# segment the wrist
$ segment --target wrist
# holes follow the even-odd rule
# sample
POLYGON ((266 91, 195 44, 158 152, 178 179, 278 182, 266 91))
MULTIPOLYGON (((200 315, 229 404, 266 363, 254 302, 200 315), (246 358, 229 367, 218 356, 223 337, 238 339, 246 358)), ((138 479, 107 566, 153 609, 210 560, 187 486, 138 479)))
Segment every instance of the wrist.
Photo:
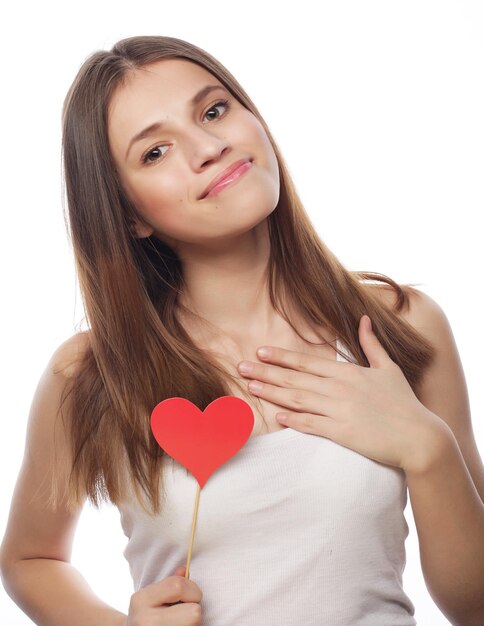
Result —
POLYGON ((441 466, 458 445, 454 435, 451 429, 445 421, 430 411, 426 410, 424 418, 421 422, 423 425, 419 432, 415 434, 412 450, 408 457, 403 469, 407 477, 415 477, 424 476, 441 466))

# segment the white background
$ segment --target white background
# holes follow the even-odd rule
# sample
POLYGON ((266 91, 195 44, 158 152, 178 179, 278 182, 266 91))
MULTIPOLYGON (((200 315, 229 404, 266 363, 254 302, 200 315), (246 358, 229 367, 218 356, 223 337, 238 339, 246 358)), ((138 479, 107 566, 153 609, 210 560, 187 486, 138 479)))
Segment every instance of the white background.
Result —
MULTIPOLYGON (((2 82, 1 137, 2 210, 1 283, 2 404, 0 530, 3 535, 9 503, 22 456, 29 405, 39 377, 56 346, 74 333, 83 316, 62 214, 60 166, 60 112, 65 94, 83 60, 94 50, 111 47, 118 39, 135 35, 166 35, 185 39, 207 50, 224 64, 244 86, 266 120, 283 152, 304 204, 322 239, 349 269, 383 272, 400 282, 412 282, 436 300, 445 311, 453 329, 467 378, 476 438, 482 451, 484 444, 482 366, 482 227, 484 152, 484 9, 479 0, 457 2, 448 0, 299 2, 289 5, 277 2, 212 3, 194 2, 94 2, 87 0, 81 3, 19 2, 3 10, 1 33, 2 82)), ((116 509, 105 507, 100 513, 86 508, 77 531, 73 561, 100 597, 126 611, 131 591, 130 575, 122 554, 125 544, 116 509)), ((417 539, 409 502, 405 514, 410 527, 404 588, 416 606, 417 623, 428 626, 448 624, 427 592, 420 569, 417 539)), ((0 589, 0 622, 13 626, 32 624, 0 589)))

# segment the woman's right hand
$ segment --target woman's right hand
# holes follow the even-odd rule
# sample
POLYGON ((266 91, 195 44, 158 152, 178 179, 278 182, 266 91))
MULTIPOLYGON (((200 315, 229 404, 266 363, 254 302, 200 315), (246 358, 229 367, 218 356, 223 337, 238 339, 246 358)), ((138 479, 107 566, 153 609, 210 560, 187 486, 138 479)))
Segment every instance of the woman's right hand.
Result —
POLYGON ((134 593, 131 597, 128 618, 126 626, 200 626, 202 616, 200 603, 202 598, 202 592, 196 583, 184 577, 186 572, 186 566, 179 566, 173 575, 155 583, 149 585, 134 593))

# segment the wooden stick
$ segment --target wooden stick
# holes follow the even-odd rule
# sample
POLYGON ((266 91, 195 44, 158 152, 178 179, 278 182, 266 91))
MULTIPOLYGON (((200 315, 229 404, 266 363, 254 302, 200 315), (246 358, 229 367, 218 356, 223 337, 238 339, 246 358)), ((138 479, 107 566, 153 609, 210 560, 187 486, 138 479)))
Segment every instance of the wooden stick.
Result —
POLYGON ((194 511, 193 515, 192 524, 191 534, 189 547, 186 567, 185 578, 189 579, 189 569, 191 560, 192 548, 193 544, 196 525, 200 495, 200 486, 197 482, 197 491, 196 495, 194 511))

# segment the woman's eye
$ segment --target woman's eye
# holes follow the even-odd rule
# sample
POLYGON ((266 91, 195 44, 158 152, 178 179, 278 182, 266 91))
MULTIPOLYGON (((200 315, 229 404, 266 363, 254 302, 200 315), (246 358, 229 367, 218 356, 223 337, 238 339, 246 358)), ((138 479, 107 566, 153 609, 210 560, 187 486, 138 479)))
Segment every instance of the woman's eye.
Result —
MULTIPOLYGON (((163 155, 160 156, 160 149, 168 146, 160 145, 149 149, 142 157, 142 164, 153 164, 157 162, 163 155)), ((206 112, 204 117, 211 111, 218 107, 223 106, 227 111, 230 107, 228 100, 221 100, 210 107, 206 112)), ((217 117, 212 119, 217 119, 221 116, 219 114, 217 117)))
POLYGON ((155 147, 150 149, 143 155, 142 160, 143 163, 152 163, 156 162, 159 158, 159 157, 160 156, 155 153, 159 153, 161 148, 165 147, 167 146, 157 146, 155 147), (153 156, 155 157, 152 161, 151 156, 155 155, 153 156))
POLYGON ((210 107, 205 114, 206 115, 211 111, 217 107, 222 106, 227 110, 229 109, 229 104, 228 100, 222 100, 212 105, 214 106, 210 107))

